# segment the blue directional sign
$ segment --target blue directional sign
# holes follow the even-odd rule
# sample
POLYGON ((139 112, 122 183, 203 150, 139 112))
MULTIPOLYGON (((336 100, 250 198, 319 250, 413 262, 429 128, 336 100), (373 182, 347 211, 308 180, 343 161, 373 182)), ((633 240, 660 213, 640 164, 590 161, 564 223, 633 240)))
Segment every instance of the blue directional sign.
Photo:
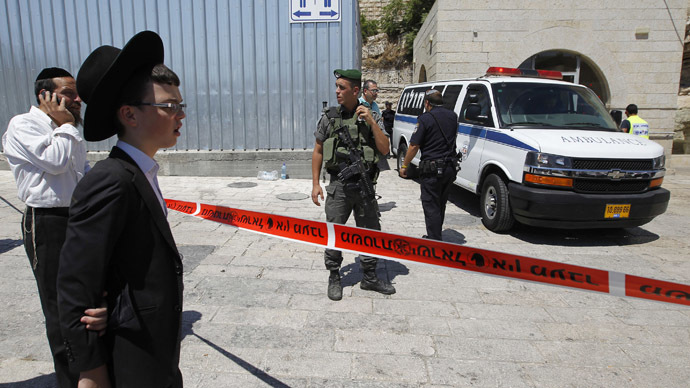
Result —
POLYGON ((290 0, 290 23, 323 22, 341 22, 341 0, 290 0))

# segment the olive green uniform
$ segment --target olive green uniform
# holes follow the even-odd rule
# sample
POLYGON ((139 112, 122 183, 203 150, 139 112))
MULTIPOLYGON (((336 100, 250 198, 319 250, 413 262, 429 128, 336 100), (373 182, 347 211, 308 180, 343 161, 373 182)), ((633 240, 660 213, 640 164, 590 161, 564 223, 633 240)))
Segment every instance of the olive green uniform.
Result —
MULTIPOLYGON (((337 136, 334 131, 344 125, 348 127, 350 134, 358 148, 363 151, 364 157, 363 162, 369 171, 369 175, 374 183, 378 174, 376 164, 382 155, 377 149, 371 128, 364 122, 357 122, 357 118, 352 111, 348 111, 342 106, 326 109, 319 122, 315 134, 316 139, 324 143, 323 147, 324 153, 323 159, 326 169, 330 176, 330 182, 326 188, 327 196, 325 203, 325 211, 328 222, 340 224, 345 224, 349 218, 350 214, 354 213, 356 226, 376 230, 381 230, 379 218, 380 214, 377 202, 375 198, 368 199, 363 197, 357 183, 357 176, 351 180, 340 181, 337 176, 340 171, 340 163, 347 162, 341 155, 349 153, 347 148, 339 142, 337 136)), ((325 265, 328 270, 338 270, 342 262, 342 252, 338 250, 326 249, 324 255, 325 265)), ((370 256, 360 255, 361 266, 364 271, 375 270, 378 259, 370 256)), ((371 112, 379 127, 383 127, 382 117, 376 113, 371 112)))

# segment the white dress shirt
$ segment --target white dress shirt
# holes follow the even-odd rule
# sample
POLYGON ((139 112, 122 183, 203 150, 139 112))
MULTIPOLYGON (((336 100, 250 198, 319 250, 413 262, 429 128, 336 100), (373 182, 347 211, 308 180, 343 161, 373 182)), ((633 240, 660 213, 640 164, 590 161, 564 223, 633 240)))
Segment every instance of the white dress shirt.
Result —
POLYGON ((68 207, 74 190, 78 182, 90 168, 86 155, 86 144, 76 127, 68 123, 58 127, 45 112, 33 105, 28 113, 18 115, 12 118, 2 139, 3 150, 17 183, 19 199, 29 206, 39 208, 68 207))
POLYGON ((131 157, 142 171, 146 177, 157 197, 165 215, 167 216, 167 207, 158 184, 157 177, 157 173, 159 169, 157 162, 142 151, 135 147, 121 140, 117 140, 116 146, 121 149, 131 157))

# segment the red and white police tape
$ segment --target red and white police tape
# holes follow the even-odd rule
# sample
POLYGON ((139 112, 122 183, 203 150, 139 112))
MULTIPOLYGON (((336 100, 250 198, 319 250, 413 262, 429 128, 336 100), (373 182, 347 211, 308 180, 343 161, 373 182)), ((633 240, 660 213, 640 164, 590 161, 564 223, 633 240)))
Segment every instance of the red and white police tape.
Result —
POLYGON ((198 203, 166 199, 167 207, 172 210, 209 220, 234 226, 241 229, 326 248, 350 251, 355 253, 387 258, 398 261, 407 261, 434 265, 504 277, 622 296, 632 297, 690 306, 690 286, 682 284, 635 276, 623 273, 603 270, 481 249, 449 243, 412 237, 343 225, 198 203))

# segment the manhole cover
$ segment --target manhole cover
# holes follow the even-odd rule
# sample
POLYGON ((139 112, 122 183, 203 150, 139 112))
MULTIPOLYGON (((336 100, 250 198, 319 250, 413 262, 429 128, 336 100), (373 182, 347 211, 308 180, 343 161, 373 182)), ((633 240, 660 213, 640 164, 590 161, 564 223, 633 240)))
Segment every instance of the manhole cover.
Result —
POLYGON ((292 192, 294 193, 285 193, 277 195, 277 199, 288 201, 301 200, 309 198, 310 197, 306 194, 297 192, 292 192))
POLYGON ((248 188, 257 186, 257 183, 253 182, 237 182, 229 184, 228 183, 228 187, 235 188, 248 188))

